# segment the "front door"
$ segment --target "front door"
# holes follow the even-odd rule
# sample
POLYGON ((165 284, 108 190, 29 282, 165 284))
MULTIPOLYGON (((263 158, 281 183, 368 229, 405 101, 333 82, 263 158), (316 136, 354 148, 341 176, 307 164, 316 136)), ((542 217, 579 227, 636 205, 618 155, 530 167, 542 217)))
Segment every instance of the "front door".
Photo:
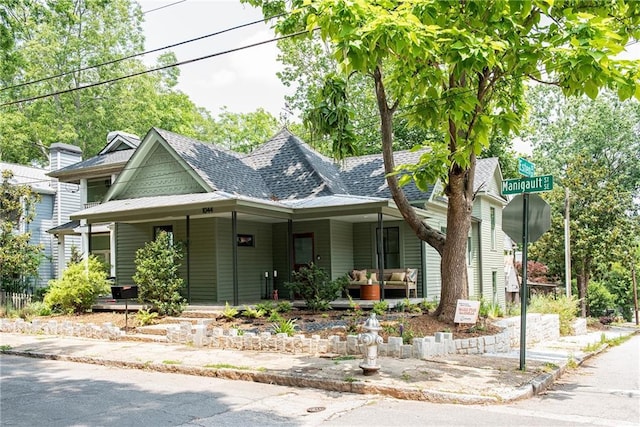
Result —
POLYGON ((293 235, 294 259, 294 270, 297 271, 302 267, 308 266, 314 259, 314 237, 313 233, 301 233, 293 235))

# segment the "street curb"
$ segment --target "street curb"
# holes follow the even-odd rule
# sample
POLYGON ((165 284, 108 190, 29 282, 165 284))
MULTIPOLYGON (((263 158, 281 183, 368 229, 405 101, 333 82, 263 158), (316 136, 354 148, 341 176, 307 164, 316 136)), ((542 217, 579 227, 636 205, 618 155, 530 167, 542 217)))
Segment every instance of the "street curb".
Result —
POLYGON ((488 396, 438 391, 421 390, 409 388, 370 384, 359 381, 340 381, 293 373, 289 374, 227 368, 207 368, 196 366, 123 361, 92 357, 60 355, 7 349, 0 351, 0 353, 18 356, 107 366, 152 371, 163 373, 175 373, 231 380, 238 380, 302 388, 312 388, 330 391, 360 394, 382 395, 404 400, 425 401, 435 403, 470 404, 497 404, 520 399, 527 396, 527 392, 517 392, 508 396, 488 396))

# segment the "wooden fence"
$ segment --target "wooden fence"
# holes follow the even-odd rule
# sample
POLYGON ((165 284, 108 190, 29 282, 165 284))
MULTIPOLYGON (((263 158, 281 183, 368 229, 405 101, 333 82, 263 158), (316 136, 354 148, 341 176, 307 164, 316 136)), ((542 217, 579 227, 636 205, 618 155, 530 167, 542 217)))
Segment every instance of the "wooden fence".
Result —
POLYGON ((32 295, 24 293, 12 293, 8 292, 0 291, 0 306, 9 308, 13 308, 17 310, 20 310, 24 308, 32 302, 32 295))

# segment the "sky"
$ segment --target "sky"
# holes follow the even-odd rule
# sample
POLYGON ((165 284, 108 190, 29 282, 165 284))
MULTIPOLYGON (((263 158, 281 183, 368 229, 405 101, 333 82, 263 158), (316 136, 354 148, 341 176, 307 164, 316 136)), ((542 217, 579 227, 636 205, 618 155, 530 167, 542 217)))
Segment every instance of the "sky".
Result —
MULTIPOLYGON (((277 48, 274 42, 263 45, 181 66, 178 89, 189 95, 194 103, 209 110, 215 117, 225 105, 232 112, 242 113, 251 112, 262 107, 278 118, 283 111, 285 94, 289 91, 277 78, 276 73, 281 67, 277 60, 277 48)), ((178 0, 141 0, 140 4, 145 15, 143 27, 146 51, 262 19, 262 14, 259 9, 240 4, 239 0, 188 0, 175 4, 178 0), (152 11, 167 4, 171 6, 152 11)), ((274 38, 273 32, 267 24, 262 23, 170 49, 176 54, 179 62, 274 38)), ((157 55, 151 55, 143 60, 149 65, 154 64, 157 55)))
MULTIPOLYGON (((276 60, 278 52, 276 42, 258 46, 181 66, 178 89, 187 94, 196 105, 206 108, 215 116, 226 106, 230 112, 243 113, 252 112, 262 108, 279 118, 284 111, 284 96, 294 91, 281 83, 275 74, 283 67, 276 60)), ((146 50, 158 48, 262 19, 261 10, 242 4, 237 0, 139 0, 145 19, 143 26, 146 50)), ((179 62, 275 38, 273 32, 268 25, 261 22, 252 26, 171 49, 177 56, 179 62)), ((636 43, 624 57, 628 59, 640 59, 640 43, 636 43)), ((530 153, 531 148, 515 139, 515 148, 517 152, 530 153)), ((155 63, 157 55, 150 55, 144 59, 149 66, 155 63)))

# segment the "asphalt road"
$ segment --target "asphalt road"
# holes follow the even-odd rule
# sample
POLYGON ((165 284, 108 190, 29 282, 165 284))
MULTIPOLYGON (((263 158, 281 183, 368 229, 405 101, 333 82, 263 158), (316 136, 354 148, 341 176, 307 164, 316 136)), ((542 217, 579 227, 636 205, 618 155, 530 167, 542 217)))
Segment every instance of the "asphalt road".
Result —
POLYGON ((640 335, 585 362, 579 369, 566 373, 545 395, 506 405, 470 406, 404 401, 376 396, 355 395, 181 375, 160 373, 1 355, 0 360, 0 425, 5 426, 263 426, 309 426, 313 425, 364 426, 472 425, 477 426, 640 426, 640 335))

